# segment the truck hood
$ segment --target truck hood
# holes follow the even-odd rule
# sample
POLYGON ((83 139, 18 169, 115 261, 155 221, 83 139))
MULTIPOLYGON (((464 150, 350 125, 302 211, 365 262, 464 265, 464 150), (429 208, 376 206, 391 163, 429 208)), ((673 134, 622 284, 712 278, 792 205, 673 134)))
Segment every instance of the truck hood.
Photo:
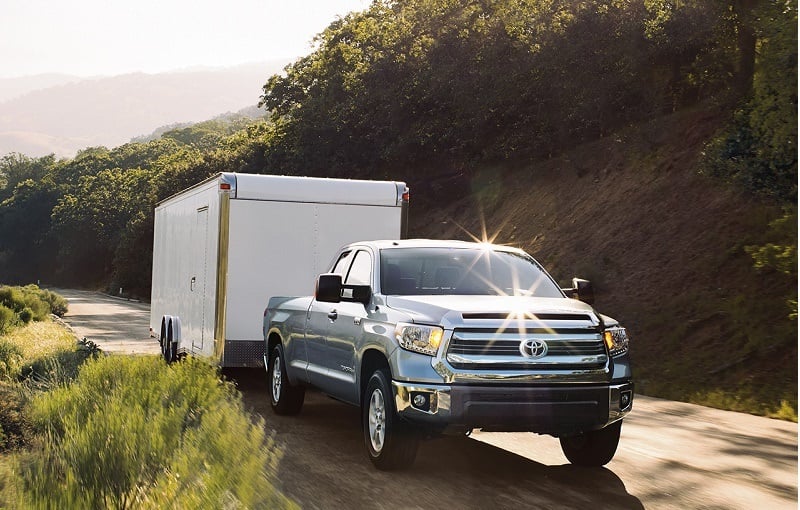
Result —
MULTIPOLYGON (((386 305, 393 309, 409 315, 414 323, 439 324, 448 329, 463 324, 465 314, 495 314, 499 318, 512 312, 522 312, 535 314, 580 314, 589 315, 594 323, 598 321, 598 315, 590 305, 571 298, 545 298, 514 296, 487 296, 427 295, 425 296, 386 296, 386 305)), ((611 319, 603 316, 603 322, 611 319)))

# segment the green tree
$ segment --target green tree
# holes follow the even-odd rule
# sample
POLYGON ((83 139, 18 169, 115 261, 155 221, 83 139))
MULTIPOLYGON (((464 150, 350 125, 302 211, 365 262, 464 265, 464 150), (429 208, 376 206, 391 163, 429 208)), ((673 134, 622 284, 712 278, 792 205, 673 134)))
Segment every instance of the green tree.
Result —
POLYGON ((55 247, 50 235, 51 227, 50 215, 53 207, 57 202, 59 195, 56 184, 47 177, 38 182, 28 179, 17 184, 12 195, 0 204, 0 281, 8 283, 27 283, 50 278, 53 274, 53 268, 58 265, 54 255, 55 247))
POLYGON ((0 158, 0 202, 10 197, 19 183, 29 179, 35 182, 44 177, 55 162, 54 155, 45 156, 40 158, 33 158, 17 153, 10 153, 0 158))

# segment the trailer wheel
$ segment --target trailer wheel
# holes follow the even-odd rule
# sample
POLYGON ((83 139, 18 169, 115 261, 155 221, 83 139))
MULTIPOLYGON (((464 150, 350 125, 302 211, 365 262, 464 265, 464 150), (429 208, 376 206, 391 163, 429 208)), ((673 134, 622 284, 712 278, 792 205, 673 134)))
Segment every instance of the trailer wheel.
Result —
POLYGON ((610 462, 616 451, 620 436, 622 419, 602 429, 587 432, 573 436, 560 437, 560 441, 563 453, 572 464, 581 466, 600 467, 610 462))
POLYGON ((177 361, 177 349, 176 336, 178 327, 176 321, 178 319, 170 319, 167 329, 167 336, 163 347, 164 357, 167 363, 170 364, 177 361))
POLYGON ((270 353, 269 363, 267 372, 268 380, 268 390, 270 394, 270 403, 274 412, 279 415, 295 415, 299 413, 304 402, 305 387, 297 386, 291 384, 287 376, 284 358, 283 348, 281 344, 277 344, 270 353))
POLYGON ((414 462, 419 444, 419 436, 412 428, 400 420, 395 411, 389 373, 383 369, 374 372, 369 381, 362 402, 362 425, 365 443, 369 457, 374 466, 381 470, 393 470, 407 468, 414 462))
POLYGON ((170 363, 170 357, 172 354, 172 316, 166 315, 161 318, 161 333, 158 338, 158 340, 161 345, 161 355, 168 364, 170 363))

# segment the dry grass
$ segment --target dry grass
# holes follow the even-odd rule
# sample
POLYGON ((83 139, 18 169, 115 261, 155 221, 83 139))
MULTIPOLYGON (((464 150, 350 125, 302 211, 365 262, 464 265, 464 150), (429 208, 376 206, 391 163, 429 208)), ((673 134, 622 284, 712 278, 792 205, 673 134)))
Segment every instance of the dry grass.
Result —
POLYGON ((52 356, 59 352, 75 350, 76 338, 71 332, 61 324, 48 320, 40 322, 32 322, 23 327, 15 329, 2 338, 17 345, 22 349, 24 358, 23 363, 52 356))

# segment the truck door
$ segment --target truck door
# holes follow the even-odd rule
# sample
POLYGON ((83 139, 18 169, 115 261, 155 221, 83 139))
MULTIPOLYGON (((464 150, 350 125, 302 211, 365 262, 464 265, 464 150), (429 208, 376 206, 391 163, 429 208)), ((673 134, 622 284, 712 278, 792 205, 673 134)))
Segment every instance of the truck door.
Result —
MULTIPOLYGON (((361 323, 367 316, 367 308, 363 303, 347 301, 343 301, 335 304, 326 341, 326 354, 325 359, 328 379, 327 387, 331 389, 331 394, 336 397, 349 402, 358 403, 359 399, 359 393, 356 383, 356 351, 363 336, 361 323)), ((357 250, 354 255, 348 271, 344 279, 344 285, 371 285, 372 279, 372 258, 369 252, 365 250, 357 250)))
MULTIPOLYGON (((328 355, 326 343, 326 339, 340 303, 328 303, 312 300, 307 316, 305 340, 308 359, 307 371, 309 382, 316 385, 327 387, 329 377, 328 373, 330 362, 326 359, 328 355)), ((331 272, 340 274, 344 280, 352 258, 352 252, 346 251, 340 254, 331 272)))

